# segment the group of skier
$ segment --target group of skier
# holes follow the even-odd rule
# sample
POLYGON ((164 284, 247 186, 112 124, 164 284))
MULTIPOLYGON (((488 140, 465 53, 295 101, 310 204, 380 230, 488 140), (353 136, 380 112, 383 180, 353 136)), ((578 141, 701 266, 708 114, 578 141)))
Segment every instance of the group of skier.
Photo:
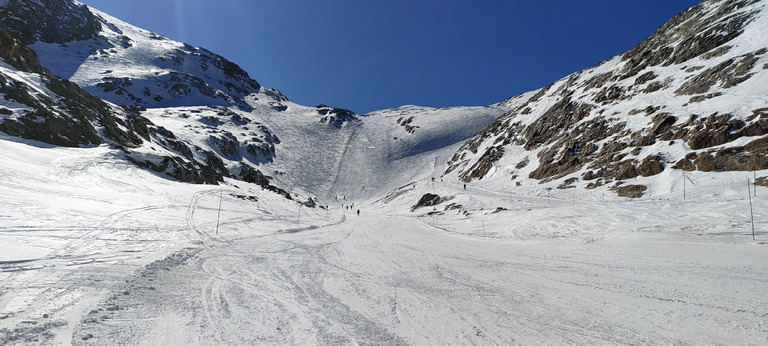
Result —
MULTIPOLYGON (((354 210, 354 203, 350 205, 348 205, 346 206, 342 204, 342 208, 346 208, 346 210, 350 210, 350 209, 354 210)), ((360 211, 358 208, 356 212, 358 216, 360 215, 360 211)))

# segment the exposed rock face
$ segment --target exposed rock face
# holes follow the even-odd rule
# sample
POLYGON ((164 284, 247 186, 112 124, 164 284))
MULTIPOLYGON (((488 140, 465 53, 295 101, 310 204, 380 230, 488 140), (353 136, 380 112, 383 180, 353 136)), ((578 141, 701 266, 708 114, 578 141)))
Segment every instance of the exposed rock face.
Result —
POLYGON ((480 159, 467 171, 460 176, 462 181, 466 182, 470 182, 474 178, 480 178, 484 176, 488 173, 492 166, 494 161, 498 160, 503 154, 503 148, 497 147, 489 147, 480 159))
POLYGON ((413 207, 412 205, 411 211, 414 211, 416 209, 423 207, 434 206, 440 203, 440 196, 433 194, 428 193, 424 195, 419 199, 419 200, 413 207))
POLYGON ((648 188, 643 185, 627 185, 625 186, 621 186, 613 188, 617 193, 621 197, 634 198, 639 198, 643 196, 643 192, 648 188))
POLYGON ((320 121, 328 124, 337 128, 341 128, 345 123, 353 121, 358 121, 357 115, 353 112, 349 110, 345 109, 331 107, 326 105, 319 105, 314 108, 317 108, 317 112, 321 115, 320 121))
POLYGON ((741 36, 747 30, 763 30, 755 20, 768 4, 753 0, 706 0, 676 16, 637 46, 621 55, 605 61, 592 68, 569 75, 537 91, 516 96, 500 103, 510 109, 481 133, 468 141, 452 156, 444 175, 455 174, 462 181, 482 179, 497 166, 514 180, 521 176, 543 183, 559 181, 561 186, 573 186, 567 182, 581 180, 592 187, 642 176, 648 177, 663 173, 668 161, 672 169, 717 171, 742 170, 764 166, 763 156, 757 149, 732 145, 735 141, 747 137, 764 138, 768 133, 768 111, 755 107, 765 100, 765 95, 757 95, 760 81, 768 80, 764 66, 768 65, 768 48, 755 44, 755 32, 741 36), (692 157, 680 158, 669 154, 697 150, 692 157), (521 157, 537 158, 529 164, 521 164, 521 157), (746 102, 755 110, 747 109, 746 102))
POLYGON ((754 13, 740 13, 734 10, 756 2, 755 0, 724 1, 706 0, 699 4, 677 15, 667 22, 648 38, 621 56, 626 65, 622 71, 623 78, 634 76, 650 66, 666 66, 683 63, 710 51, 727 43, 742 34, 745 26, 753 19, 754 13))
POLYGON ((0 11, 0 26, 15 37, 24 45, 28 45, 37 41, 52 43, 60 43, 86 40, 94 37, 97 31, 101 29, 101 24, 85 5, 78 4, 65 0, 41 0, 37 1, 19 0, 10 0, 0 11))
POLYGON ((760 136, 768 134, 768 119, 761 119, 753 121, 749 124, 737 119, 732 119, 732 116, 727 114, 713 114, 708 117, 703 119, 699 118, 693 120, 691 126, 687 129, 680 132, 691 148, 695 150, 716 146, 728 143, 745 136, 760 136))
POLYGON ((403 126, 405 130, 409 133, 414 133, 417 128, 418 130, 419 126, 415 126, 411 124, 414 118, 413 116, 410 117, 403 117, 399 118, 397 122, 399 125, 403 126))
POLYGON ((271 177, 265 175, 260 171, 249 165, 245 163, 241 163, 238 176, 244 181, 257 184, 263 188, 283 196, 287 199, 292 200, 290 193, 272 184, 271 183, 271 177))
POLYGON ((566 96, 552 106, 540 117, 530 125, 526 129, 524 133, 525 149, 530 150, 539 146, 545 143, 550 143, 556 140, 575 124, 588 116, 593 107, 589 104, 572 101, 570 96, 566 96))
POLYGON ((174 133, 149 121, 140 115, 147 109, 132 107, 135 119, 142 119, 141 126, 137 127, 137 133, 150 142, 159 145, 173 154, 149 154, 145 151, 128 151, 127 156, 139 165, 184 181, 199 183, 214 184, 222 181, 224 177, 242 180, 259 185, 266 189, 291 198, 289 194, 270 183, 270 178, 252 166, 271 161, 276 156, 275 147, 280 141, 267 127, 234 110, 222 107, 206 107, 192 109, 189 113, 166 110, 161 111, 162 116, 188 119, 187 128, 194 132, 207 134, 208 138, 204 143, 195 144, 178 139, 174 133))
MULTIPOLYGON (((721 149, 714 151, 701 152, 694 158, 692 164, 697 170, 710 172, 737 171, 748 171, 768 169, 768 154, 766 151, 765 138, 761 138, 743 147, 739 146, 721 149)), ((683 163, 679 164, 682 166, 690 165, 690 159, 684 158, 681 160, 689 160, 689 164, 683 163)))
POLYGON ((664 171, 664 166, 661 160, 661 155, 653 155, 645 158, 640 164, 638 168, 640 174, 644 177, 652 176, 660 173, 664 171))
POLYGON ((43 93, 34 92, 22 81, 0 74, 0 93, 6 99, 25 105, 30 109, 21 114, 12 113, 2 119, 0 130, 14 136, 36 140, 54 145, 67 146, 94 145, 102 143, 102 137, 94 126, 103 126, 105 137, 126 146, 136 146, 142 142, 138 136, 124 130, 126 123, 114 115, 120 111, 111 108, 103 101, 85 92, 76 85, 51 74, 48 70, 40 66, 35 52, 22 45, 7 32, 0 29, 0 58, 18 70, 35 75, 49 91, 59 96, 59 99, 54 99, 43 93))
POLYGON ((676 93, 680 95, 691 95, 700 94, 708 92, 711 87, 717 84, 725 88, 729 88, 747 80, 755 73, 748 73, 756 63, 757 59, 754 53, 749 54, 728 60, 714 67, 708 69, 700 73, 677 89, 676 93))

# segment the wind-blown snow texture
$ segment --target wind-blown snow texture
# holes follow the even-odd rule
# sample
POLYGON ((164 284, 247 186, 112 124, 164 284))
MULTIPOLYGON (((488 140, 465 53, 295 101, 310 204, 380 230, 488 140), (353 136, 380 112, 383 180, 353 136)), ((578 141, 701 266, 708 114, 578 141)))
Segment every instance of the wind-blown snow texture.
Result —
MULTIPOLYGON (((540 89, 487 107, 434 108, 407 106, 359 115, 337 107, 297 105, 277 91, 263 87, 230 61, 203 49, 169 40, 67 0, 0 1, 4 27, 11 36, 38 52, 41 67, 16 45, 2 46, 0 120, 46 124, 52 118, 67 120, 67 109, 91 102, 79 89, 60 87, 54 73, 105 100, 99 113, 78 118, 94 127, 93 140, 60 147, 48 137, 0 135, 0 344, 640 344, 760 344, 768 342, 767 190, 747 180, 766 176, 764 130, 768 107, 765 3, 758 1, 707 1, 678 16, 635 49, 540 89), (77 30, 69 36, 14 29, 27 22, 50 29, 45 23, 13 19, 39 7, 73 12, 49 23, 77 30), (438 196, 425 206, 415 205, 426 193, 438 196)), ((51 134, 73 134, 55 126, 51 134)))

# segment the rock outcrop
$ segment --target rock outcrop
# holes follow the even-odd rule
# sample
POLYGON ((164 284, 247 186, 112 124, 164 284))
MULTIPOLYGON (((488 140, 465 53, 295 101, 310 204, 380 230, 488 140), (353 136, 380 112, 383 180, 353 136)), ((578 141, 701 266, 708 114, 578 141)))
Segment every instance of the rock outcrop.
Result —
POLYGON ((752 0, 706 0, 676 16, 631 50, 588 69, 574 73, 539 90, 511 98, 499 104, 511 109, 482 132, 468 141, 453 155, 443 176, 456 174, 457 178, 466 182, 489 178, 491 171, 495 177, 500 174, 517 181, 523 177, 542 183, 558 181, 559 186, 572 186, 568 181, 582 180, 589 187, 661 174, 666 168, 687 170, 722 171, 765 169, 766 154, 759 149, 768 133, 768 108, 760 106, 768 102, 762 91, 768 80, 768 40, 754 40, 758 32, 764 32, 765 24, 759 21, 768 4, 752 0), (520 164, 523 157, 533 158, 530 163, 520 164), (744 145, 744 137, 750 138, 750 145, 744 145), (671 153, 689 153, 681 158, 671 153))
POLYGON ((416 204, 411 207, 411 211, 413 211, 419 208, 424 207, 435 206, 440 203, 440 196, 435 194, 427 193, 422 196, 416 204))

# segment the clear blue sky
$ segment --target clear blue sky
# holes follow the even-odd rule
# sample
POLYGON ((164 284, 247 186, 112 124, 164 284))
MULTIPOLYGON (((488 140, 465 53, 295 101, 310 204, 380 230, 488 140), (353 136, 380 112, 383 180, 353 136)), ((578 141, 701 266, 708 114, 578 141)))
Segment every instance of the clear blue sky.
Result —
POLYGON ((130 23, 173 39, 208 49, 238 64, 264 86, 278 89, 295 102, 310 106, 323 103, 361 113, 408 104, 437 107, 493 104, 520 93, 540 88, 568 74, 591 66, 631 48, 652 33, 674 15, 698 2, 693 0, 517 1, 357 0, 135 0, 79 0, 130 23))

